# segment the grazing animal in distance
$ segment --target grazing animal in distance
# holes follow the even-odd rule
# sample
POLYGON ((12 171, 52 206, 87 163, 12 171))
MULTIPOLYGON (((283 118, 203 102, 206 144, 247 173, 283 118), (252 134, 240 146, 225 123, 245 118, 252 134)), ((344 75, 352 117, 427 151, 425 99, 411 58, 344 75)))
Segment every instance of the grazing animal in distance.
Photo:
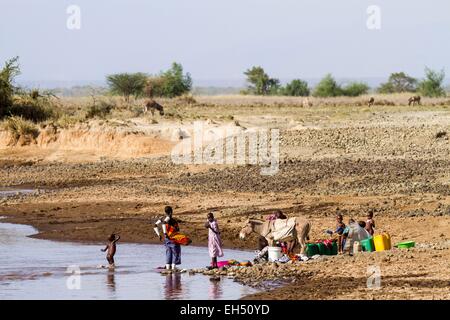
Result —
POLYGON ((413 105, 413 106, 417 103, 419 105, 421 105, 421 96, 413 96, 409 98, 408 103, 409 106, 413 105))
POLYGON ((375 101, 374 97, 371 97, 368 102, 368 107, 370 107, 374 105, 375 101))
POLYGON ((143 109, 144 114, 146 114, 149 110, 152 114, 153 117, 155 112, 157 110, 162 117, 164 114, 164 110, 163 106, 159 104, 155 101, 152 99, 147 99, 143 109))

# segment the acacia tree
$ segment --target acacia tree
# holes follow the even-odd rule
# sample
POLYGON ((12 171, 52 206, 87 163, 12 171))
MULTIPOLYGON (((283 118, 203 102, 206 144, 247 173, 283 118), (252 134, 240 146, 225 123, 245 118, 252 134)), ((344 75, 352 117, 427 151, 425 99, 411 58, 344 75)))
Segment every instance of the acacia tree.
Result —
POLYGON ((268 74, 264 70, 262 67, 256 66, 245 71, 244 74, 247 78, 248 85, 247 89, 249 93, 257 95, 270 95, 277 94, 280 87, 280 83, 278 79, 274 78, 270 78, 268 74))
POLYGON ((107 83, 110 91, 114 94, 122 95, 127 103, 129 102, 129 98, 133 95, 136 97, 142 95, 147 81, 148 75, 144 73, 120 73, 120 74, 107 75, 107 83))
POLYGON ((381 84, 377 91, 384 94, 396 93, 409 92, 415 92, 417 89, 418 80, 414 78, 409 76, 403 72, 396 73, 392 73, 389 77, 388 82, 381 84))

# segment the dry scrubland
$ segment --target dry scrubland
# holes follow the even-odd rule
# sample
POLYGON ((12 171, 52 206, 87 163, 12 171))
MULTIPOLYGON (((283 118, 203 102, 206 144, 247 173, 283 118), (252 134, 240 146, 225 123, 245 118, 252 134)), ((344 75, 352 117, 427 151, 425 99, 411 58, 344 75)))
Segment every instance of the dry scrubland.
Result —
POLYGON ((305 215, 313 222, 312 239, 322 238, 324 229, 333 228, 336 209, 343 213, 346 221, 351 217, 362 218, 372 208, 379 231, 388 231, 396 242, 403 240, 415 240, 419 246, 413 250, 365 254, 356 257, 340 256, 299 264, 257 266, 236 273, 237 280, 253 285, 260 285, 263 280, 272 279, 286 282, 284 286, 248 298, 312 299, 345 298, 368 299, 403 298, 420 299, 427 298, 450 299, 450 99, 424 99, 421 106, 407 106, 408 95, 376 96, 376 106, 367 108, 368 97, 330 99, 238 96, 186 97, 170 100, 157 100, 165 106, 166 116, 141 115, 138 100, 126 107, 118 98, 100 97, 95 98, 115 106, 101 117, 87 118, 85 113, 93 98, 59 100, 62 116, 58 119, 37 125, 38 132, 31 137, 12 137, 10 132, 0 131, 0 182, 1 186, 36 188, 40 190, 30 195, 20 195, 1 200, 0 215, 6 215, 10 221, 35 225, 41 231, 36 237, 75 241, 102 241, 113 231, 120 232, 123 240, 133 242, 157 242, 149 222, 168 204, 172 204, 184 230, 192 236, 195 244, 205 245, 208 236, 202 225, 208 210, 216 211, 227 247, 255 249, 255 237, 243 243, 236 238, 240 228, 248 217, 262 217, 275 208, 281 208, 289 215, 305 215), (238 166, 174 165, 168 155, 180 136, 190 130, 193 120, 204 120, 210 128, 225 126, 239 128, 269 127, 281 129, 281 161, 279 174, 272 176, 261 176, 258 166, 238 166), (382 288, 375 291, 366 288, 366 272, 369 265, 380 265, 382 273, 382 288))

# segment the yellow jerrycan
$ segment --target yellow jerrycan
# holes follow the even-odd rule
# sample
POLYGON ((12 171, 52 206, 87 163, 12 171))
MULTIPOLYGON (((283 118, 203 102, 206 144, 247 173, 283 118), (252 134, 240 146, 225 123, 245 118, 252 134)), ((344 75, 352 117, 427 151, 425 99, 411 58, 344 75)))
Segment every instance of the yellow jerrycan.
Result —
POLYGON ((377 251, 391 250, 391 239, 389 234, 385 233, 383 234, 375 235, 373 238, 375 249, 377 251))

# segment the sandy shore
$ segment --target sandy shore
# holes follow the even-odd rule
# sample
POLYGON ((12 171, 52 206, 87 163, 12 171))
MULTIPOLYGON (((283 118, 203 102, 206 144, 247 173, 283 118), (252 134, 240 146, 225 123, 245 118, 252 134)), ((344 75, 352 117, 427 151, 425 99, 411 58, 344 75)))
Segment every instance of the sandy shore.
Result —
MULTIPOLYGON (((447 136, 435 134, 450 131, 450 118, 447 113, 429 111, 388 114, 374 110, 360 121, 344 121, 338 124, 324 121, 313 127, 314 118, 294 123, 281 131, 281 160, 279 173, 273 176, 261 176, 259 167, 251 166, 174 165, 168 156, 121 159, 108 158, 84 159, 80 156, 76 162, 54 161, 46 157, 52 148, 40 149, 39 157, 28 147, 0 150, 0 186, 39 189, 36 193, 0 198, 0 215, 9 217, 5 221, 29 224, 40 230, 36 237, 64 241, 103 242, 111 232, 120 233, 124 242, 157 243, 157 239, 152 230, 154 220, 162 214, 164 206, 172 205, 183 231, 191 236, 195 245, 207 245, 207 232, 203 225, 208 211, 215 211, 226 247, 256 249, 256 235, 245 241, 238 240, 238 233, 248 218, 262 218, 278 207, 290 216, 300 215, 309 218, 313 224, 311 239, 324 239, 323 230, 333 228, 336 211, 342 212, 347 222, 349 218, 363 219, 369 210, 374 210, 378 232, 389 232, 394 243, 405 240, 415 240, 419 246, 409 251, 393 251, 360 255, 356 257, 343 256, 331 257, 305 263, 256 266, 235 274, 238 280, 255 286, 268 279, 284 280, 285 286, 248 297, 265 299, 450 299, 450 248, 450 148, 447 136), (379 266, 382 275, 381 290, 367 288, 369 266, 379 266)), ((289 120, 277 119, 284 124, 289 120)))
MULTIPOLYGON (((228 270, 227 275, 235 277, 237 281, 250 286, 263 287, 270 283, 270 290, 249 296, 244 299, 450 299, 450 244, 448 233, 450 222, 450 216, 421 216, 417 217, 380 217, 376 222, 393 235, 393 241, 412 239, 418 241, 418 248, 403 250, 396 249, 385 252, 364 253, 357 256, 324 256, 317 260, 291 264, 276 264, 272 263, 234 270, 228 270), (381 289, 372 289, 367 287, 368 278, 372 267, 380 268, 381 276, 381 289), (424 232, 420 230, 433 230, 433 232, 424 232), (273 290, 273 283, 279 287, 273 290)), ((31 224, 40 231, 35 237, 60 241, 104 242, 104 236, 112 232, 119 232, 125 242, 154 243, 158 242, 151 229, 152 214, 143 212, 143 208, 148 208, 148 204, 131 202, 86 203, 81 202, 32 204, 30 200, 36 196, 26 196, 26 203, 9 204, 0 206, 0 215, 9 217, 4 220, 17 223, 31 224)), ((202 228, 200 215, 179 210, 177 214, 184 230, 192 237, 195 245, 207 245, 207 233, 202 228)), ((236 233, 239 228, 237 223, 222 223, 226 248, 255 249, 256 240, 242 241, 237 240, 236 233)), ((323 216, 311 219, 315 228, 322 230, 331 224, 332 217, 323 216)), ((219 221, 225 221, 226 217, 219 213, 219 221)), ((320 237, 316 229, 314 235, 320 237)))

